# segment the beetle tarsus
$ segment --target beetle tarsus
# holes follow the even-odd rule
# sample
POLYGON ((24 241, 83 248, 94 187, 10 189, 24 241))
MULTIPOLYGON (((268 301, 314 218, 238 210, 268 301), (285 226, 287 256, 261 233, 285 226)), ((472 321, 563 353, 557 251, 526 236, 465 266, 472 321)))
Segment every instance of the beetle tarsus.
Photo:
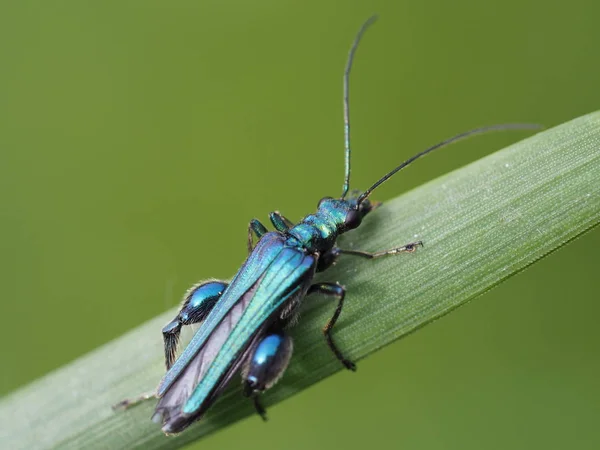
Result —
POLYGON ((126 410, 136 406, 148 400, 156 398, 156 394, 153 392, 149 392, 130 399, 125 399, 111 406, 114 411, 120 410, 126 410))
POLYGON ((390 255, 394 255, 402 253, 411 253, 415 252, 418 246, 424 247, 423 241, 416 241, 403 246, 381 251, 377 252, 370 252, 351 250, 338 249, 338 254, 344 254, 348 255, 357 256, 369 259, 374 259, 390 255))
POLYGON ((266 422, 268 421, 268 416, 267 418, 266 410, 259 400, 257 394, 252 397, 253 404, 256 411, 263 421, 266 422))

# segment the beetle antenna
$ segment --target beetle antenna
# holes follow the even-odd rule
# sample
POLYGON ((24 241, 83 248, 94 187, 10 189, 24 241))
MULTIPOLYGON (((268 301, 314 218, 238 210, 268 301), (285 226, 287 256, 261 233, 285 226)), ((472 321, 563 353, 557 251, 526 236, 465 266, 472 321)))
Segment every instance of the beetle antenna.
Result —
POLYGON ((356 36, 349 51, 343 77, 343 103, 344 125, 345 164, 345 175, 343 189, 341 197, 343 199, 346 195, 348 193, 350 181, 350 173, 351 169, 350 164, 351 155, 350 140, 350 126, 349 103, 349 82, 354 56, 363 35, 367 28, 377 20, 377 15, 373 15, 363 23, 356 36))
POLYGON ((487 126, 478 128, 465 132, 459 134, 440 142, 413 156, 382 177, 358 197, 357 202, 357 207, 378 187, 398 172, 419 158, 431 153, 435 150, 469 137, 480 134, 493 131, 510 130, 536 130, 544 127, 538 124, 516 123, 511 124, 503 124, 487 126))

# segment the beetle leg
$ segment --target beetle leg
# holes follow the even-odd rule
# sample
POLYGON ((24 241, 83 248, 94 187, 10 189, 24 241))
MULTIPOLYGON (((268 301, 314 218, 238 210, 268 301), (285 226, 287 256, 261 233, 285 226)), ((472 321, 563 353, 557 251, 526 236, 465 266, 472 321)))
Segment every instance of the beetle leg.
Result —
POLYGON ((270 220, 277 231, 284 232, 293 227, 294 223, 289 220, 278 211, 274 211, 269 214, 270 220))
POLYGON ((266 410, 259 400, 258 395, 254 394, 252 397, 253 404, 256 411, 258 415, 260 415, 261 419, 266 422, 268 419, 266 412, 266 410))
POLYGON ((332 266, 336 261, 341 251, 339 248, 335 247, 331 249, 320 255, 317 265, 317 273, 325 270, 332 266))
POLYGON ((267 228, 257 219, 253 219, 249 222, 248 229, 248 239, 247 241, 248 253, 251 253, 253 249, 253 232, 259 240, 262 236, 268 232, 267 228))
POLYGON ((228 285, 225 281, 209 281, 199 283, 188 290, 184 297, 183 304, 177 316, 162 329, 164 342, 165 362, 168 371, 175 361, 177 346, 181 329, 183 325, 189 325, 197 323, 203 320, 214 306, 228 285))
POLYGON ((149 392, 138 396, 138 397, 130 399, 125 399, 112 406, 112 410, 127 409, 137 405, 147 400, 156 398, 155 392, 149 392))
MULTIPOLYGON (((183 325, 190 325, 202 321, 214 306, 228 285, 225 281, 214 281, 200 282, 188 290, 184 297, 184 301, 180 310, 176 317, 162 329, 164 342, 165 362, 168 371, 175 361, 177 346, 181 329, 183 325)), ((127 409, 149 399, 155 398, 156 394, 152 392, 143 394, 135 398, 123 400, 113 406, 113 409, 127 409)))
POLYGON ((285 333, 282 330, 279 329, 269 332, 263 337, 256 341, 251 348, 245 361, 242 368, 242 379, 245 396, 252 398, 257 413, 261 416, 263 420, 267 421, 266 411, 258 399, 259 395, 271 387, 281 378, 289 363, 293 350, 293 342, 290 336, 285 333))
POLYGON ((329 296, 333 296, 338 298, 338 303, 333 315, 323 328, 323 332, 325 336, 328 345, 340 362, 348 369, 354 371, 356 370, 356 365, 351 361, 345 358, 342 353, 334 343, 331 335, 331 331, 337 320, 341 312, 345 295, 345 291, 343 287, 335 283, 321 283, 310 286, 307 295, 318 293, 329 296))
POLYGON ((335 249, 333 250, 337 250, 337 254, 344 254, 362 257, 369 259, 373 259, 389 255, 392 255, 402 253, 410 253, 415 252, 418 246, 423 247, 423 241, 418 241, 416 242, 410 243, 403 246, 387 250, 376 252, 368 252, 351 250, 335 249))

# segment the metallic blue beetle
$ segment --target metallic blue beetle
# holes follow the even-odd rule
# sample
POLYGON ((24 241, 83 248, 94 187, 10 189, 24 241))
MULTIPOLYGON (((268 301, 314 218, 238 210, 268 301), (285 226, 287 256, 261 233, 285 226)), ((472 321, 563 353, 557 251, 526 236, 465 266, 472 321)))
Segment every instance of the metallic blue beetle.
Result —
MULTIPOLYGON (((167 372, 154 395, 159 398, 153 420, 162 424, 162 430, 168 434, 181 432, 204 414, 220 395, 234 375, 241 372, 244 394, 252 399, 258 413, 266 419, 265 411, 258 401, 258 396, 277 382, 287 367, 293 351, 292 338, 284 331, 294 320, 299 305, 306 295, 317 293, 337 298, 336 311, 323 329, 328 346, 347 369, 355 370, 355 364, 347 359, 333 341, 331 332, 342 310, 345 292, 343 287, 335 283, 313 283, 314 273, 327 270, 341 254, 370 258, 415 251, 422 242, 414 242, 394 249, 373 253, 341 249, 335 246, 338 236, 359 226, 364 217, 376 207, 367 199, 373 190, 416 159, 438 148, 471 135, 493 130, 538 127, 526 124, 506 124, 475 129, 442 142, 412 157, 384 176, 364 192, 349 192, 350 169, 349 77, 355 52, 363 33, 376 18, 372 17, 362 25, 350 50, 344 74, 345 170, 343 193, 339 199, 326 197, 319 202, 317 212, 305 217, 296 225, 277 212, 270 213, 270 220, 276 230, 270 232, 255 218, 248 226, 248 257, 231 282, 211 281, 201 283, 188 290, 179 314, 163 328, 164 343, 167 372), (200 328, 177 360, 176 349, 182 326, 201 322, 200 328), (253 234, 259 238, 257 245, 253 249, 253 234)), ((117 405, 127 407, 136 402, 126 400, 117 405)))

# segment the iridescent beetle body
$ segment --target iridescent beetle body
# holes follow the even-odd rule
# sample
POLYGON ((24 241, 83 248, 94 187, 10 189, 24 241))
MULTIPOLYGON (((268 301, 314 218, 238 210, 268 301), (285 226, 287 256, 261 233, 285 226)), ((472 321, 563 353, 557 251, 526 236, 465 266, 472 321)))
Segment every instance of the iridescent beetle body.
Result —
MULTIPOLYGON (((341 254, 370 258, 415 251, 422 242, 414 242, 389 250, 373 253, 341 249, 336 246, 337 238, 342 234, 358 227, 364 217, 376 207, 368 199, 373 190, 412 162, 436 149, 466 137, 492 130, 538 128, 527 124, 508 124, 480 128, 461 134, 428 148, 402 163, 363 192, 349 192, 350 170, 349 77, 354 55, 363 33, 375 18, 371 17, 360 29, 350 50, 344 75, 345 177, 342 195, 339 199, 326 197, 319 202, 317 211, 294 224, 276 211, 269 215, 275 231, 268 232, 265 226, 255 219, 250 222, 248 229, 248 257, 230 283, 214 280, 201 283, 189 290, 178 315, 163 330, 167 372, 154 395, 159 398, 153 420, 161 423, 164 433, 178 433, 200 418, 217 399, 234 375, 241 372, 244 394, 252 399, 258 413, 265 419, 265 411, 257 399, 260 394, 274 385, 284 372, 292 356, 293 342, 286 329, 294 320, 299 305, 307 295, 317 293, 338 299, 335 312, 323 329, 326 341, 334 354, 347 369, 355 370, 355 366, 334 343, 331 332, 342 310, 345 293, 344 288, 336 283, 313 283, 314 274, 330 267, 341 254), (200 322, 200 327, 180 356, 176 359, 176 350, 181 327, 200 322), (253 234, 260 239, 253 249, 253 234)), ((127 407, 137 402, 126 400, 118 405, 127 407)))

